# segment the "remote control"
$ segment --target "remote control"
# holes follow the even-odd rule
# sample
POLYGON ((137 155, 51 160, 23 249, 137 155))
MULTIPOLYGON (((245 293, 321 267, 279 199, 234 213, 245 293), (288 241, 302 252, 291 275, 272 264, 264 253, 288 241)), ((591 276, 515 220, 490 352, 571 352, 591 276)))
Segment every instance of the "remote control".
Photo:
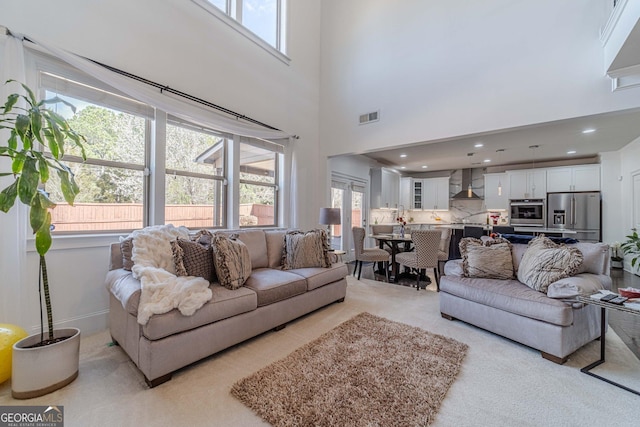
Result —
POLYGON ((607 302, 614 304, 621 305, 628 299, 628 298, 620 296, 617 297, 607 302))
POLYGON ((619 297, 619 295, 615 294, 608 294, 604 296, 600 299, 600 301, 605 302, 609 302, 615 298, 619 297))

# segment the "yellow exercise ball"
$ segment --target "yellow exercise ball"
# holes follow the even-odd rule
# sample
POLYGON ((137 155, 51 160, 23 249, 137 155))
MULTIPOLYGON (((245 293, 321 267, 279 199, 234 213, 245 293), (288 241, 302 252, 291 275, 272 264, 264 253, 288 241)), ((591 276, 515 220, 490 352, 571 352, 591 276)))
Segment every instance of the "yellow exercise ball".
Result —
POLYGON ((15 343, 28 336, 27 332, 25 330, 18 326, 10 324, 4 324, 0 323, 0 383, 2 383, 11 377, 12 367, 12 348, 15 343))

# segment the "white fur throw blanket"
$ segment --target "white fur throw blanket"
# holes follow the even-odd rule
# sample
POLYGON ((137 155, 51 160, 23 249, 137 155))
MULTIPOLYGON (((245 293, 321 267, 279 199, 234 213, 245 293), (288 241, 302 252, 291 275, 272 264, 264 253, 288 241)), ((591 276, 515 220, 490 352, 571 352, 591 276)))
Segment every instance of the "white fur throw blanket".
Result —
POLYGON ((138 310, 138 323, 144 325, 153 314, 162 314, 176 308, 185 316, 190 316, 212 298, 212 292, 209 288, 209 282, 201 277, 183 276, 177 277, 170 243, 177 238, 189 239, 188 229, 184 227, 176 227, 170 224, 159 226, 151 226, 134 232, 130 235, 133 239, 132 259, 134 263, 132 270, 133 276, 141 281, 141 295, 138 310))

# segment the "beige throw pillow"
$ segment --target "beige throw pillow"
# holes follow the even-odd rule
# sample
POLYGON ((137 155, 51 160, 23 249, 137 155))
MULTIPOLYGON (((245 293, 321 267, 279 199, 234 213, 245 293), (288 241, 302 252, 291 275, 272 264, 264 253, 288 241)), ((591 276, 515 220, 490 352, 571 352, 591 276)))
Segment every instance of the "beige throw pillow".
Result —
POLYGON ((563 278, 575 275, 583 260, 583 256, 580 250, 574 247, 568 247, 562 244, 556 244, 542 234, 530 241, 526 250, 520 262, 517 275, 519 281, 536 290, 546 293, 550 284, 563 278))
POLYGON ((306 232, 294 231, 290 231, 285 234, 284 250, 283 257, 283 269, 286 270, 302 268, 321 267, 331 267, 331 260, 328 251, 326 232, 321 229, 317 229, 306 232))
POLYGON ((514 270, 511 252, 512 246, 510 242, 504 239, 497 239, 489 240, 483 243, 480 239, 472 238, 463 238, 459 245, 463 263, 463 275, 466 277, 498 279, 512 279, 514 276, 514 270))
POLYGON ((226 288, 233 290, 240 288, 245 282, 251 274, 251 260, 247 246, 243 242, 232 237, 228 237, 221 235, 215 235, 212 240, 214 263, 219 283, 226 288))
POLYGON ((125 239, 121 238, 120 245, 122 256, 123 269, 131 271, 134 264, 132 260, 133 241, 133 237, 129 237, 125 239))

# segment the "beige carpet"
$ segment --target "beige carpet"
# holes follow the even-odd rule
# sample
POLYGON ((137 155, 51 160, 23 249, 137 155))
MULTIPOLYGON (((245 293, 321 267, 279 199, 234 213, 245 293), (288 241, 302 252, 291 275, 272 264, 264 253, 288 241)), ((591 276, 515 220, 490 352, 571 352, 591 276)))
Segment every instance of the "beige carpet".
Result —
MULTIPOLYGON (((231 387, 238 381, 283 358, 358 314, 366 312, 452 338, 469 346, 460 373, 450 388, 431 427, 524 426, 639 426, 638 396, 581 373, 580 368, 598 359, 599 343, 594 341, 572 355, 566 365, 557 365, 541 358, 539 352, 461 322, 442 319, 438 311, 439 297, 434 284, 419 292, 413 288, 366 280, 358 281, 349 276, 345 302, 331 305, 291 323, 282 331, 270 332, 174 373, 172 380, 153 389, 146 388, 143 377, 120 348, 107 346, 111 339, 107 330, 92 335, 83 331, 80 354, 80 375, 72 384, 49 395, 27 401, 17 401, 11 398, 10 380, 0 384, 0 405, 64 405, 65 427, 212 426, 269 426, 259 416, 230 394, 231 387)), ((640 389, 640 381, 632 377, 640 372, 640 363, 611 330, 606 336, 607 362, 597 370, 606 376, 617 372, 630 387, 640 389)))
POLYGON ((235 384, 230 392, 273 426, 336 426, 359 425, 398 426, 430 425, 433 420, 450 386, 455 380, 467 351, 467 345, 446 337, 430 333, 421 329, 366 313, 361 313, 289 355, 235 384))

